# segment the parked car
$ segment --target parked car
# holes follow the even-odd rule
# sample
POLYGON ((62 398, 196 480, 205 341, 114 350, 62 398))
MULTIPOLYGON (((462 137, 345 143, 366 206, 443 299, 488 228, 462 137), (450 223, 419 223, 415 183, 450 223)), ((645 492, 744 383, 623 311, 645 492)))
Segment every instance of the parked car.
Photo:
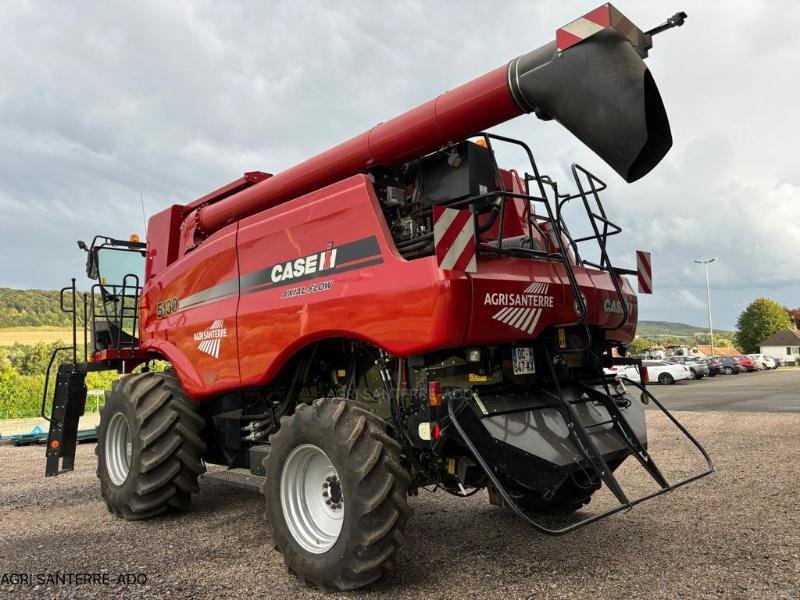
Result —
POLYGON ((762 354, 750 354, 746 356, 755 361, 764 369, 773 369, 778 367, 774 359, 766 355, 762 354))
POLYGON ((709 369, 709 376, 713 377, 718 374, 723 374, 723 366, 720 360, 716 358, 704 358, 699 360, 705 363, 709 369))
POLYGON ((747 368, 742 364, 738 357, 720 357, 719 360, 723 368, 723 372, 727 375, 737 374, 747 372, 747 368))
POLYGON ((710 375, 709 367, 705 364, 692 357, 680 356, 672 356, 665 359, 667 362, 671 362, 676 364, 680 364, 690 369, 693 379, 701 379, 706 376, 710 375))
POLYGON ((742 355, 742 356, 737 357, 740 361, 746 368, 750 372, 754 372, 759 370, 759 365, 756 361, 751 359, 746 356, 742 355))
MULTIPOLYGON (((681 380, 690 379, 692 376, 689 368, 682 365, 664 361, 646 360, 642 363, 647 369, 647 373, 649 382, 657 382, 661 384, 673 384, 677 381, 681 380)), ((638 369, 632 365, 613 367, 605 372, 616 374, 617 377, 626 377, 636 382, 640 382, 640 377, 638 369)))
POLYGON ((785 362, 786 362, 785 358, 779 357, 769 357, 772 358, 775 362, 775 368, 777 368, 781 366, 785 366, 785 362))

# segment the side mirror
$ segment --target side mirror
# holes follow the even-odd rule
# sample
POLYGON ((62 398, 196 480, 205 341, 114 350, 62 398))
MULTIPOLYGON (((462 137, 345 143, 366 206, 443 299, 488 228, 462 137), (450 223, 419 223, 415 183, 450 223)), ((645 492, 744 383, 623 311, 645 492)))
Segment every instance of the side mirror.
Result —
POLYGON ((98 263, 97 248, 95 250, 88 252, 86 264, 86 269, 87 277, 94 280, 98 278, 98 263))
POLYGON ((88 248, 86 244, 83 240, 79 240, 78 239, 77 244, 80 250, 88 251, 88 248))

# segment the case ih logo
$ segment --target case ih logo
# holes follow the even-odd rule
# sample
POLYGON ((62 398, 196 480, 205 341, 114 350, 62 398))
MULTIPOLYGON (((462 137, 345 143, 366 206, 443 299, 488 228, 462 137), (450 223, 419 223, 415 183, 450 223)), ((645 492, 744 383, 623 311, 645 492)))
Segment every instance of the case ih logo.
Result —
POLYGON ((612 314, 623 314, 624 312, 621 300, 617 300, 606 298, 603 303, 603 308, 604 312, 612 314))
POLYGON ((549 283, 534 283, 527 287, 523 292, 518 294, 508 293, 487 293, 484 302, 485 306, 499 306, 503 307, 492 316, 493 319, 528 334, 533 333, 544 309, 553 307, 554 296, 548 295, 549 283))
POLYGON ((219 355, 222 338, 227 337, 227 330, 224 326, 224 320, 215 320, 207 330, 194 333, 194 340, 200 342, 197 348, 202 352, 211 356, 216 359, 219 355))
POLYGON ((336 249, 331 241, 324 251, 316 253, 274 265, 271 269, 270 276, 272 283, 279 283, 309 276, 336 268, 337 247, 336 249))

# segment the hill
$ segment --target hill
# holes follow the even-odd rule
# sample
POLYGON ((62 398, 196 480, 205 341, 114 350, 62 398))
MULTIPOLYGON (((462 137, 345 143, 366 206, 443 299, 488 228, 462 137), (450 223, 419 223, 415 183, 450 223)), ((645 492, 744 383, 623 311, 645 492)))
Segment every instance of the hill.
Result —
MULTIPOLYGON (((684 337, 690 337, 696 334, 704 334, 708 333, 708 328, 694 326, 683 323, 664 321, 653 321, 643 320, 638 323, 637 331, 637 335, 641 337, 673 336, 684 337)), ((715 330, 715 335, 726 336, 732 336, 734 332, 719 330, 715 330)))
POLYGON ((15 328, 48 327, 61 328, 71 326, 71 316, 61 311, 59 291, 49 290, 25 290, 6 288, 0 288, 0 328, 17 327, 15 328))

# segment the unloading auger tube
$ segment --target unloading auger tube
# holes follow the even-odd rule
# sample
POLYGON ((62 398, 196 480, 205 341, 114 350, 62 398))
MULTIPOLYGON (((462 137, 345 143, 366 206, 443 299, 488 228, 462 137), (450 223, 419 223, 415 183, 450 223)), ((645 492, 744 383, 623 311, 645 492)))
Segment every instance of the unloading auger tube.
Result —
POLYGON ((649 32, 642 32, 610 4, 605 4, 556 31, 556 40, 408 111, 314 157, 217 202, 195 207, 185 216, 202 238, 223 226, 378 165, 393 166, 425 154, 526 113, 558 121, 597 154, 629 183, 643 177, 665 156, 672 143, 668 119, 654 79, 643 61, 652 45, 652 35, 682 24, 687 15, 679 13, 649 32))

